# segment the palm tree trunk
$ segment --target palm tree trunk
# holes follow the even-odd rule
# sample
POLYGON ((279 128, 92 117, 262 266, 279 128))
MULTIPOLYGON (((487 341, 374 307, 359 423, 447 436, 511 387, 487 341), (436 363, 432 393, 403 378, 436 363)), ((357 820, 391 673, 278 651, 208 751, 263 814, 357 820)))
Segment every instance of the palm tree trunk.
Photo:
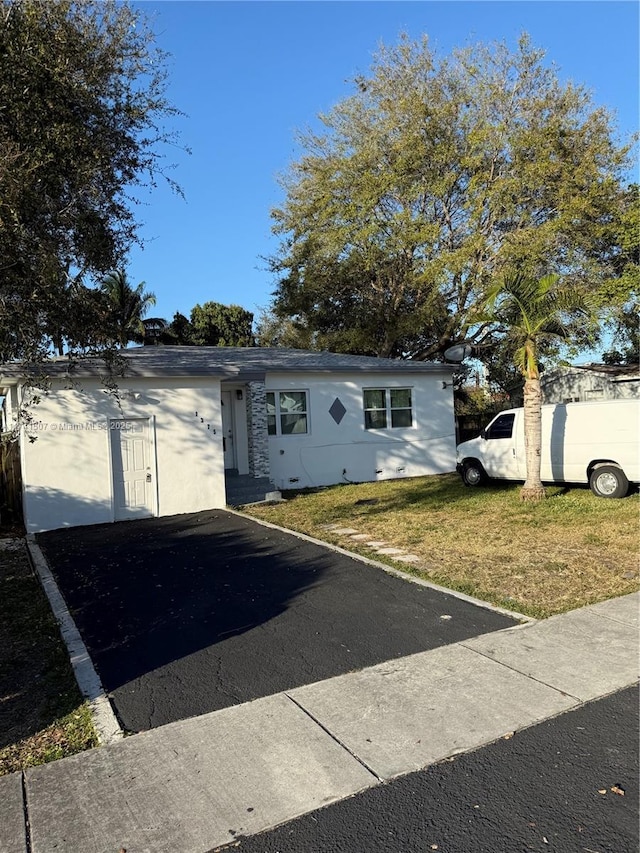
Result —
POLYGON ((541 429, 541 390, 539 376, 534 377, 526 377, 524 387, 524 433, 526 464, 526 480, 521 491, 521 499, 527 501, 538 501, 546 498, 546 492, 541 480, 541 446, 542 442, 541 429))

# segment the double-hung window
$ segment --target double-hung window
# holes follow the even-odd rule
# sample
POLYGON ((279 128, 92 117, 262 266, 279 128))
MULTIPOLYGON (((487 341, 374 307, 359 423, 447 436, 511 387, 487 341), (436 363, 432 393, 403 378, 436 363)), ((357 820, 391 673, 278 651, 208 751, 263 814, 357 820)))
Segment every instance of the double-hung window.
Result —
POLYGON ((268 433, 270 436, 300 434, 308 434, 308 396, 306 391, 270 391, 266 393, 268 433))
POLYGON ((412 392, 410 388, 386 388, 382 389, 365 389, 363 393, 365 429, 378 429, 412 427, 413 423, 412 400, 412 392))

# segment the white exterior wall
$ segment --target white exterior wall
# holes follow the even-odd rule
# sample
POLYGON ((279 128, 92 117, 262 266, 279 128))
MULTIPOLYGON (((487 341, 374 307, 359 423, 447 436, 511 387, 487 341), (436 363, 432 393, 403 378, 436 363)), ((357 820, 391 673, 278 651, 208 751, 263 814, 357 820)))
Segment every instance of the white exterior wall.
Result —
POLYGON ((280 489, 313 487, 351 481, 357 482, 417 476, 449 472, 455 469, 455 429, 451 375, 449 371, 427 374, 408 373, 352 374, 268 373, 265 384, 268 391, 293 390, 307 390, 309 403, 309 433, 300 435, 270 436, 269 441, 271 481, 280 489), (363 388, 412 388, 413 427, 366 431, 364 424, 363 388), (347 410, 340 424, 336 424, 328 411, 337 397, 347 410), (443 381, 449 386, 444 390, 443 381))
POLYGON ((68 390, 58 386, 32 410, 41 427, 34 431, 38 439, 31 444, 24 434, 21 441, 25 523, 29 532, 114 521, 109 418, 149 418, 151 446, 156 458, 152 458, 153 514, 163 516, 225 506, 225 497, 220 406, 220 383, 215 377, 184 379, 125 379, 119 387, 139 394, 138 400, 126 395, 121 401, 122 409, 94 380, 82 380, 82 390, 68 390))

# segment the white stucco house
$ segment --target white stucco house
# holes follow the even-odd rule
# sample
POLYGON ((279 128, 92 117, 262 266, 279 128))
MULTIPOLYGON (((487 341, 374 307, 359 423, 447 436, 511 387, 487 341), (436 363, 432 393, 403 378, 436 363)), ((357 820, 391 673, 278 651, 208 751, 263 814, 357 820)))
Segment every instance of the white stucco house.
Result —
POLYGON ((105 364, 85 359, 71 366, 66 358, 53 358, 47 367, 51 388, 32 409, 33 423, 22 426, 16 419, 27 388, 20 365, 0 366, 0 394, 4 394, 2 432, 19 427, 24 519, 28 532, 146 517, 165 516, 226 506, 235 483, 254 484, 264 497, 264 492, 449 472, 455 469, 455 436, 452 375, 456 365, 404 361, 285 349, 151 346, 125 350, 123 375, 117 376, 117 397, 104 386, 105 364))

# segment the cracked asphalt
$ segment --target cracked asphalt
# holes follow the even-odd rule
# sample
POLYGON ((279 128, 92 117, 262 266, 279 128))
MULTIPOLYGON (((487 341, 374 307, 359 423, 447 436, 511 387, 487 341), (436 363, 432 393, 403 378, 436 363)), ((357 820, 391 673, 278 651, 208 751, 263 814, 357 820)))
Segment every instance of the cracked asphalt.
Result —
POLYGON ((394 576, 346 556, 231 513, 219 511, 52 531, 37 537, 124 729, 141 731, 475 636, 515 624, 511 618, 394 576))

